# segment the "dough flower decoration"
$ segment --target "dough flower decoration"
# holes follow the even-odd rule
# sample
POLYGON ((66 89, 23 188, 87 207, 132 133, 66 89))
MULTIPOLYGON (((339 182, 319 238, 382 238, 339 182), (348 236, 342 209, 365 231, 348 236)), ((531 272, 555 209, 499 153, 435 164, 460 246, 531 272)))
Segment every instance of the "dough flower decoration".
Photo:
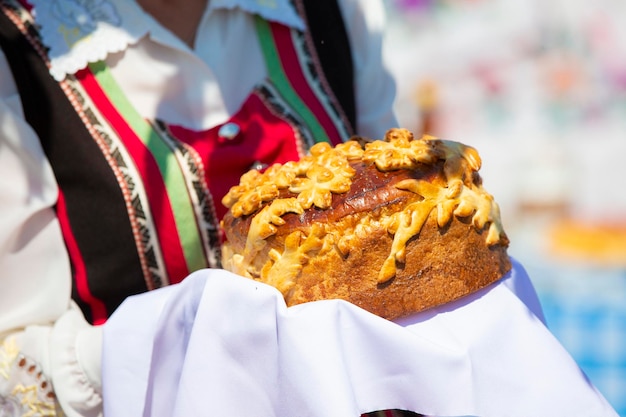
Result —
POLYGON ((277 288, 282 294, 287 295, 294 285, 304 266, 323 246, 325 233, 323 229, 318 225, 313 227, 308 236, 300 231, 296 231, 289 234, 285 240, 284 250, 282 253, 275 249, 271 249, 268 254, 270 259, 266 262, 261 271, 261 277, 264 281, 277 288))
POLYGON ((436 148, 436 142, 430 141, 428 136, 422 138, 422 140, 414 140, 414 136, 410 131, 403 129, 396 129, 387 134, 384 141, 377 141, 366 144, 363 159, 364 162, 373 162, 380 171, 388 171, 415 168, 417 164, 431 164, 442 157, 441 150, 436 148))
POLYGON ((405 262, 405 252, 408 241, 418 234, 433 210, 436 210, 437 225, 442 229, 456 216, 460 218, 471 217, 473 225, 480 231, 489 222, 489 228, 486 240, 487 245, 497 244, 504 233, 500 218, 499 208, 492 197, 481 188, 472 185, 480 182, 477 173, 481 165, 481 160, 477 151, 472 147, 456 142, 441 140, 434 138, 428 138, 417 142, 428 143, 436 157, 445 161, 443 170, 448 184, 444 187, 436 186, 429 182, 417 179, 409 179, 398 182, 396 188, 412 192, 423 198, 409 205, 402 211, 392 215, 386 229, 394 236, 391 250, 379 274, 379 283, 385 283, 395 276, 397 264, 405 262))
POLYGON ((263 172, 253 169, 245 173, 240 179, 239 185, 232 187, 227 194, 223 197, 222 202, 225 206, 230 207, 234 214, 238 217, 252 213, 261 208, 264 203, 278 197, 280 190, 288 187, 293 181, 297 174, 296 170, 293 163, 288 163, 284 165, 276 164, 269 167, 263 172))
POLYGON ((326 209, 330 207, 332 202, 332 193, 342 193, 347 192, 350 188, 351 182, 349 177, 322 166, 314 165, 307 173, 306 178, 296 178, 293 185, 289 187, 290 191, 298 194, 298 201, 303 208, 307 209, 313 206, 322 209, 326 209))
POLYGON ((351 179, 354 175, 355 171, 349 164, 346 156, 339 151, 333 148, 327 143, 320 143, 315 145, 311 148, 312 162, 308 167, 305 178, 296 177, 288 190, 298 194, 298 201, 305 210, 314 206, 321 209, 326 209, 331 206, 333 193, 344 193, 350 190, 351 179))
POLYGON ((222 201, 225 206, 230 207, 232 212, 235 217, 251 214, 261 208, 264 203, 272 200, 279 196, 281 190, 287 189, 292 193, 297 194, 297 200, 303 209, 307 209, 313 206, 322 209, 330 208, 333 193, 345 193, 350 189, 351 179, 356 171, 349 165, 348 156, 355 158, 360 153, 356 151, 359 144, 355 142, 345 144, 341 149, 332 149, 328 143, 321 143, 314 145, 311 149, 311 155, 304 158, 298 163, 292 162, 271 165, 263 174, 257 170, 251 170, 242 176, 239 185, 232 187, 222 201))
POLYGON ((506 251, 508 240, 501 225, 498 205, 484 189, 478 171, 482 163, 478 153, 472 146, 427 136, 417 139, 406 129, 390 129, 383 140, 370 141, 359 137, 333 147, 327 143, 316 144, 300 161, 274 165, 263 172, 254 171, 243 176, 240 183, 222 201, 231 209, 221 222, 227 238, 222 251, 224 267, 243 276, 270 284, 282 293, 288 305, 336 297, 352 302, 386 318, 398 317, 458 298, 486 285, 503 276, 511 267, 506 251))

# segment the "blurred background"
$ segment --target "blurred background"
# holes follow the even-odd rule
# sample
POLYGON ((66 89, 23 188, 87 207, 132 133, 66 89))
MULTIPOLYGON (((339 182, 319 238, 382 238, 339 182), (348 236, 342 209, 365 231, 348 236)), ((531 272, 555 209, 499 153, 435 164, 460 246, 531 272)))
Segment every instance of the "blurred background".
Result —
POLYGON ((398 83, 397 111, 401 124, 418 135, 424 133, 469 144, 478 149, 483 160, 482 174, 484 185, 500 204, 504 226, 511 240, 510 254, 525 265, 540 294, 549 327, 621 416, 626 417, 626 0, 386 0, 388 19, 386 60, 398 83))

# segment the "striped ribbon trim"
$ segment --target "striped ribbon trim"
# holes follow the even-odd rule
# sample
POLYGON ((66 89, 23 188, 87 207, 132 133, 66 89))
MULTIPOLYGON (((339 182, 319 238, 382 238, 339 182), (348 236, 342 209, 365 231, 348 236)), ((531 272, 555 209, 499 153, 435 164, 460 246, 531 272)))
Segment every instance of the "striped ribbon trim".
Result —
POLYGON ((302 55, 303 51, 294 40, 294 35, 289 27, 276 23, 271 23, 256 15, 255 24, 271 82, 282 97, 299 116, 311 132, 310 136, 314 138, 315 142, 323 142, 338 143, 346 139, 345 130, 340 128, 341 122, 333 119, 320 96, 321 92, 311 87, 313 75, 304 70, 305 64, 302 55))
POLYGON ((169 248, 163 254, 168 275, 175 282, 195 270, 208 267, 203 241, 195 215, 192 200, 187 188, 183 171, 176 154, 177 150, 170 146, 158 133, 149 122, 142 118, 122 92, 103 62, 90 64, 89 69, 80 80, 82 85, 108 121, 123 140, 141 176, 150 202, 150 207, 161 246, 169 248))

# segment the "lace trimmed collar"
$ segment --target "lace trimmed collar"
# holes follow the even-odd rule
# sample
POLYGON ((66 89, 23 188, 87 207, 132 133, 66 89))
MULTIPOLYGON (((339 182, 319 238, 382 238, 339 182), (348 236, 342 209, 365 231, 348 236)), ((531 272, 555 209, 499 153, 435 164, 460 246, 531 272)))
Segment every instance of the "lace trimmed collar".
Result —
MULTIPOLYGON (((36 21, 40 25, 43 42, 49 48, 50 74, 59 81, 92 63, 105 59, 108 54, 122 51, 152 31, 158 31, 155 21, 145 13, 134 0, 29 0, 33 7, 36 21)), ((273 20, 298 29, 304 29, 304 23, 287 0, 210 0, 209 10, 238 8, 247 12, 257 14, 269 20, 273 20)))

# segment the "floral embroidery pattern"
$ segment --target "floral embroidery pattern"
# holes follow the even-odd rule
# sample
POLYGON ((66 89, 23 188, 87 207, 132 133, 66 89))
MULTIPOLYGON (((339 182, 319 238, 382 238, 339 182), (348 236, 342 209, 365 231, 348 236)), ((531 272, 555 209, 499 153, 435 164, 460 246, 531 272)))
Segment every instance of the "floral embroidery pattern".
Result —
POLYGON ((115 7, 107 0, 52 0, 51 10, 54 17, 59 20, 58 31, 62 34, 67 45, 70 47, 91 34, 96 30, 98 23, 103 22, 118 27, 121 23, 121 19, 115 7))
POLYGON ((50 417, 61 416, 58 411, 52 386, 47 380, 38 364, 34 361, 20 353, 14 338, 6 338, 0 347, 0 416, 15 417, 50 417))

